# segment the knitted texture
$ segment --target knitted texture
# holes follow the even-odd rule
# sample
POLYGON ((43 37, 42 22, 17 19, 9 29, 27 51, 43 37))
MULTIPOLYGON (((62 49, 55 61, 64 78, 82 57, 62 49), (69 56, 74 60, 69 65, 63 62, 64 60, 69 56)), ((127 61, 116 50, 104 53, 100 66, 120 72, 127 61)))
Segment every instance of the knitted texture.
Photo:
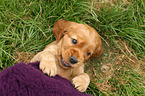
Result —
POLYGON ((36 63, 28 63, 30 64, 21 63, 15 64, 15 65, 3 70, 4 71, 0 72, 0 96, 93 96, 89 94, 82 93, 76 90, 72 85, 70 81, 57 75, 54 77, 50 77, 46 75, 43 74, 39 69, 39 62, 34 62, 36 63))

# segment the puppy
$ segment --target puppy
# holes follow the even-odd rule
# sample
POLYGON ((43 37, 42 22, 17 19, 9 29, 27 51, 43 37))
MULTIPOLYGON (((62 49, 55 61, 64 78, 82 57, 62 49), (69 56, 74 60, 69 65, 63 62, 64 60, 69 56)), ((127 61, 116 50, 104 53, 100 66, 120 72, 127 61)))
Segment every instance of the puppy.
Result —
POLYGON ((32 62, 40 61, 38 62, 40 62, 40 66, 39 66, 43 73, 45 73, 49 75, 50 76, 54 76, 57 74, 71 81, 75 86, 80 92, 84 92, 87 88, 90 82, 90 78, 89 78, 88 74, 84 73, 84 66, 83 62, 89 58, 90 57, 99 57, 102 53, 103 52, 101 40, 98 34, 95 29, 87 25, 83 24, 79 24, 74 22, 63 20, 59 20, 54 24, 53 31, 54 35, 56 39, 57 40, 46 46, 46 48, 42 51, 35 55, 31 61, 32 62))

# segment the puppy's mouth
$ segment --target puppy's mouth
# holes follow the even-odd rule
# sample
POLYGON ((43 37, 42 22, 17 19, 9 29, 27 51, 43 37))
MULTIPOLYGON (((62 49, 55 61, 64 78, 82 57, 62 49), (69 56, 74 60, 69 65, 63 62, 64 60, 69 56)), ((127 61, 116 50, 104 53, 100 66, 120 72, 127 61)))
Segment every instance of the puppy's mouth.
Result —
POLYGON ((67 63, 63 58, 61 54, 61 62, 64 67, 71 67, 71 64, 67 63))

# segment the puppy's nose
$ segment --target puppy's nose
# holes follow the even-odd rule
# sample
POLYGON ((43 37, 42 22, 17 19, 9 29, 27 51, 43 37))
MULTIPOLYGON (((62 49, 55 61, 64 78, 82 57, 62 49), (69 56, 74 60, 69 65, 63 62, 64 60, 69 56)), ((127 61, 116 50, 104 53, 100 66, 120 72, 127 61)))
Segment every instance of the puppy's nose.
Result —
POLYGON ((73 56, 71 56, 69 62, 70 60, 70 63, 74 64, 78 62, 78 60, 73 56))

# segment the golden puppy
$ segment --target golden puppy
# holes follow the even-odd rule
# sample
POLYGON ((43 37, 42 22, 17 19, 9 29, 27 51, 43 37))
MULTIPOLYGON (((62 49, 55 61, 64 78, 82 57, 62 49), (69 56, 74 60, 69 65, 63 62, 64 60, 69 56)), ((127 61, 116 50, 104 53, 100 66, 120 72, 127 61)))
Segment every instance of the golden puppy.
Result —
POLYGON ((89 84, 90 80, 88 74, 84 73, 84 66, 83 62, 89 58, 90 57, 97 57, 101 55, 103 51, 102 49, 102 45, 101 40, 97 32, 91 27, 87 25, 83 24, 79 24, 74 22, 63 20, 59 20, 54 24, 53 31, 54 35, 56 39, 57 40, 46 46, 46 48, 41 52, 40 52, 36 55, 34 57, 31 61, 32 62, 38 61, 40 62, 40 66, 39 66, 43 73, 45 73, 49 75, 50 76, 54 76, 57 74, 71 81, 79 91, 84 92, 87 88, 89 84))

